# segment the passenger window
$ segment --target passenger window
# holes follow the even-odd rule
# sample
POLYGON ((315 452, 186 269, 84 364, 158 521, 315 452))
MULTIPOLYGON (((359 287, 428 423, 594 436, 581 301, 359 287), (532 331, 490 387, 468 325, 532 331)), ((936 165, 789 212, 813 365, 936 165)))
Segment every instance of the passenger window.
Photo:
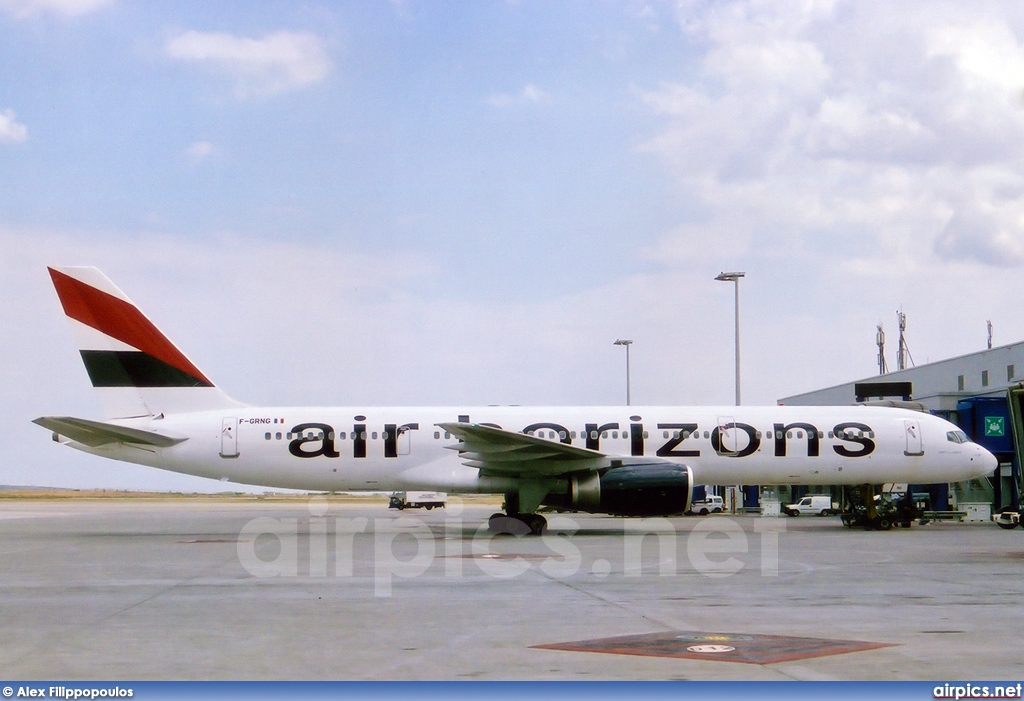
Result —
POLYGON ((598 435, 597 431, 591 431, 590 434, 590 438, 595 441, 598 437, 598 435))
POLYGON ((786 438, 788 439, 792 439, 793 435, 793 432, 791 431, 787 431, 786 434, 786 438))
POLYGON ((613 439, 617 439, 618 437, 618 431, 613 431, 612 433, 612 437, 613 439))
POLYGON ((339 439, 342 440, 346 440, 347 435, 346 432, 339 432, 339 439))
POLYGON ((644 431, 643 434, 643 438, 646 439, 649 437, 649 433, 648 431, 644 431))
POLYGON ((282 439, 282 435, 279 431, 277 434, 276 432, 276 440, 280 440, 282 439))
POLYGON ((372 439, 375 440, 377 439, 377 432, 372 432, 372 439))
POLYGON ((705 430, 703 433, 703 437, 706 439, 710 439, 710 435, 709 431, 705 430))
POLYGON ((606 431, 602 432, 602 438, 606 438, 605 439, 608 437, 608 433, 609 432, 606 431))
POLYGON ((663 431, 663 439, 668 439, 669 436, 668 431, 663 431))
POLYGON ((440 437, 440 432, 435 431, 434 434, 434 439, 439 439, 440 437))
POLYGON ((803 433, 802 431, 798 431, 797 434, 797 439, 802 439, 803 437, 803 433))
POLYGON ((755 439, 760 440, 762 436, 760 431, 756 429, 755 434, 755 439))
POLYGON ((267 440, 271 440, 271 433, 269 432, 268 431, 265 435, 265 439, 267 440))
POLYGON ((558 435, 559 435, 559 439, 562 440, 566 439, 567 435, 565 431, 560 431, 558 435))

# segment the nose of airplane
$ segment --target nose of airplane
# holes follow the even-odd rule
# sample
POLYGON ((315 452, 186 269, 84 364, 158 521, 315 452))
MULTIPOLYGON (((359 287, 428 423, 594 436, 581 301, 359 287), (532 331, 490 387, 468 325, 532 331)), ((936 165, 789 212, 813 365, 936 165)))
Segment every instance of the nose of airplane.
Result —
POLYGON ((974 462, 980 462, 979 471, 984 475, 989 475, 993 473, 998 466, 998 460, 993 454, 986 449, 980 446, 976 446, 978 451, 978 455, 974 462))

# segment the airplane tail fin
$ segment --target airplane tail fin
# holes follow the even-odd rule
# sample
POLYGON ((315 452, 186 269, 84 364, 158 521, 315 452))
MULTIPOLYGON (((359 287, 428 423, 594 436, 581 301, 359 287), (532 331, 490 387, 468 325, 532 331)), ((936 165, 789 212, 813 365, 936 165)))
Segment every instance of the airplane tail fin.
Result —
POLYGON ((90 379, 99 396, 106 419, 210 410, 242 406, 221 391, 96 267, 47 268, 59 298, 71 325, 90 379))

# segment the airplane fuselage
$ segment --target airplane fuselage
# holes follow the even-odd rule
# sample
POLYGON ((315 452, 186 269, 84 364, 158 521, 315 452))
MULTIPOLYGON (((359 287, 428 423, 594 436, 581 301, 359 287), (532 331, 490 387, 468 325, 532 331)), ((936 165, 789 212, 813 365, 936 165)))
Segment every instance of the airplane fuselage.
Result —
POLYGON ((979 446, 956 438, 958 427, 938 417, 904 409, 864 406, 834 407, 633 407, 534 407, 248 408, 169 415, 160 419, 127 419, 114 423, 189 439, 169 447, 114 444, 93 448, 71 442, 72 446, 103 456, 209 478, 244 484, 324 491, 380 491, 426 489, 456 493, 501 493, 515 490, 514 479, 467 466, 455 449, 458 439, 436 425, 445 422, 485 424, 603 453, 610 457, 653 458, 691 467, 695 484, 790 484, 843 485, 890 482, 927 483, 962 481, 989 472, 991 456, 979 446))

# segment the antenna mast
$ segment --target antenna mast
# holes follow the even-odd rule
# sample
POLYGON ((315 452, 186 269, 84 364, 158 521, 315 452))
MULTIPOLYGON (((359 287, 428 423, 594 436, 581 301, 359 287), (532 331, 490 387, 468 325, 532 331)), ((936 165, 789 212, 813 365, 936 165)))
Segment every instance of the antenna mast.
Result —
POLYGON ((987 320, 987 330, 988 334, 987 339, 987 348, 992 350, 993 344, 993 325, 991 320, 987 320))
POLYGON ((885 357, 884 349, 885 343, 885 335, 882 324, 880 322, 877 326, 876 340, 876 344, 878 348, 878 358, 879 374, 884 375, 888 373, 887 363, 885 357))
POLYGON ((896 311, 899 331, 899 340, 897 364, 897 370, 902 370, 907 369, 908 360, 911 368, 915 365, 905 339, 906 321, 906 315, 901 309, 896 311))

